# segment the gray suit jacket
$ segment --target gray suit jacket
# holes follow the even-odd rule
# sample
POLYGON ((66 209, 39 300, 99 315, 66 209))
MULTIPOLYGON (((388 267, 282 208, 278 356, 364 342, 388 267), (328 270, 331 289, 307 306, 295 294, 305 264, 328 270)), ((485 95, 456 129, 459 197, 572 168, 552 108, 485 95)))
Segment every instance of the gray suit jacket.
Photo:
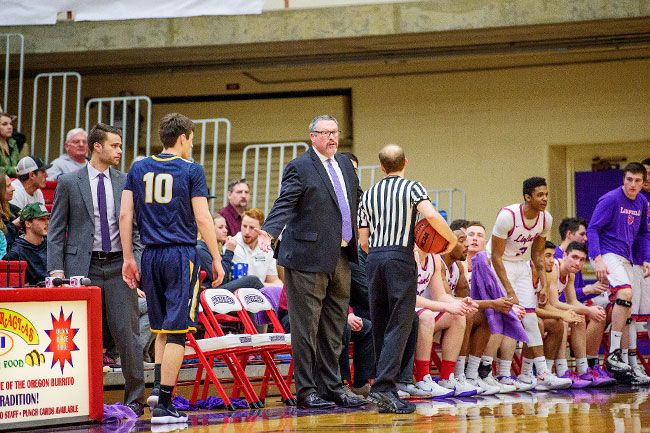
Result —
MULTIPOLYGON (((59 177, 49 224, 47 258, 47 266, 48 272, 55 270, 64 270, 65 277, 78 276, 87 276, 89 272, 95 232, 94 219, 94 208, 87 166, 75 172, 66 174, 59 177)), ((126 180, 126 175, 120 171, 110 168, 110 174, 115 205, 115 216, 119 219, 121 196, 126 180)))

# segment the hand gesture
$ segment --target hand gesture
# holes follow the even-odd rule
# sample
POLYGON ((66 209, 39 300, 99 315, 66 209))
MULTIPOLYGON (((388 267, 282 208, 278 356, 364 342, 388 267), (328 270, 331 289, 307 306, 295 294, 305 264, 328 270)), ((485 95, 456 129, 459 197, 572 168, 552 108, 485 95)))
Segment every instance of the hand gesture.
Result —
POLYGON ((570 324, 576 324, 582 322, 584 322, 584 316, 580 315, 576 313, 572 310, 567 310, 561 319, 570 324))
POLYGON ((512 309, 512 310, 515 314, 519 320, 521 320, 525 317, 526 313, 526 309, 523 307, 517 304, 513 304, 512 309))
POLYGON ((134 258, 129 259, 125 259, 123 265, 122 269, 122 273, 123 279, 126 283, 131 289, 138 289, 140 280, 140 275, 134 258))
POLYGON ((512 309, 514 304, 513 303, 510 299, 511 298, 502 297, 495 300, 493 300, 494 309, 499 312, 505 314, 506 314, 512 309))
POLYGON ((464 308, 466 312, 465 314, 470 314, 475 312, 478 311, 478 303, 475 301, 470 297, 466 297, 461 300, 464 306, 464 308))
POLYGON ((588 295, 589 295, 593 294, 598 295, 608 290, 609 286, 609 285, 600 281, 596 281, 595 283, 588 285, 584 287, 583 292, 588 295))
POLYGON ((590 319, 595 321, 600 322, 604 321, 606 318, 606 311, 600 306, 592 306, 587 308, 589 308, 589 313, 588 315, 590 319))
POLYGON ((258 239, 258 244, 261 250, 265 252, 267 252, 271 250, 271 245, 272 239, 270 235, 265 231, 260 229, 255 229, 259 236, 258 239))
POLYGON ((228 236, 224 244, 226 249, 230 251, 234 251, 237 245, 237 243, 233 236, 228 236))
POLYGON ((598 281, 602 282, 603 283, 608 283, 608 279, 607 276, 609 272, 607 267, 602 258, 600 260, 596 260, 595 263, 595 270, 597 277, 598 281))
POLYGON ((213 256, 212 269, 213 280, 212 283, 212 287, 215 288, 222 284, 225 274, 220 259, 215 259, 213 256))
POLYGON ((351 329, 356 332, 361 330, 363 326, 363 322, 361 318, 357 316, 353 313, 349 313, 347 322, 351 329))

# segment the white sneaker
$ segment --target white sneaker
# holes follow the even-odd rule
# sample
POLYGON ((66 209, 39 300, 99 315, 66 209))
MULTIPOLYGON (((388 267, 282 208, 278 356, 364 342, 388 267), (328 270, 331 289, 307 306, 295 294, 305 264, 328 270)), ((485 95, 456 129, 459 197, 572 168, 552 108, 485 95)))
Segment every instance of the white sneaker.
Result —
POLYGON ((632 368, 632 371, 635 379, 633 382, 634 385, 645 385, 650 384, 650 376, 647 375, 643 366, 637 364, 636 366, 632 368))
POLYGON ((479 377, 475 378, 467 378, 468 383, 481 390, 480 396, 488 396, 496 394, 501 390, 498 386, 493 386, 488 384, 479 377))
POLYGON ((531 388, 529 390, 535 389, 535 388, 537 384, 537 379, 531 374, 519 374, 521 375, 517 376, 517 381, 520 382, 526 386, 531 388))
POLYGON ((411 383, 398 383, 396 384, 398 395, 399 397, 404 399, 413 398, 431 398, 432 394, 423 389, 418 388, 417 386, 411 383))
POLYGON ((499 392, 497 392, 501 394, 504 393, 508 393, 516 391, 516 387, 512 385, 503 384, 497 381, 491 373, 482 381, 492 386, 495 386, 499 388, 499 392))
POLYGON ((454 391, 454 397, 467 397, 471 396, 476 395, 478 391, 476 387, 472 385, 465 380, 455 379, 453 374, 451 374, 448 380, 440 380, 437 384, 443 387, 454 391))
POLYGON ((517 378, 509 376, 502 376, 497 379, 500 384, 514 386, 516 387, 516 392, 524 392, 532 390, 534 388, 534 384, 521 382, 517 378))
POLYGON ((540 391, 545 391, 562 389, 566 389, 570 388, 573 382, 571 378, 560 378, 553 374, 548 372, 544 374, 537 377, 537 384, 534 389, 540 391))
POLYGON ((438 384, 432 379, 431 375, 424 376, 422 381, 416 382, 415 387, 427 392, 434 398, 443 398, 450 397, 454 396, 454 390, 445 388, 438 384))

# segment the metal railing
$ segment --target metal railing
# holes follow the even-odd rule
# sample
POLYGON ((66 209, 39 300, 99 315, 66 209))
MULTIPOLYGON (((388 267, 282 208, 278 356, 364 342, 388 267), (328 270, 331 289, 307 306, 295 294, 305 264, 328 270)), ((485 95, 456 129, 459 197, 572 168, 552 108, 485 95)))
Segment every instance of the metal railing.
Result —
POLYGON ((439 212, 444 212, 447 222, 449 223, 456 219, 466 219, 466 194, 464 190, 453 188, 451 189, 428 189, 427 192, 433 204, 439 212))
POLYGON ((292 142, 290 143, 277 143, 249 145, 244 148, 242 158, 242 178, 247 178, 252 189, 251 194, 252 200, 251 207, 260 207, 257 205, 258 197, 258 190, 260 182, 260 152, 266 151, 266 159, 264 167, 264 204, 263 210, 266 215, 270 209, 270 200, 272 179, 274 168, 278 168, 275 175, 277 179, 277 188, 275 191, 279 193, 281 186, 283 171, 286 165, 291 159, 295 159, 299 154, 299 147, 305 151, 309 148, 308 144, 304 142, 292 142), (249 152, 254 152, 253 161, 253 165, 252 180, 247 177, 247 164, 249 152), (277 165, 273 166, 273 162, 275 155, 274 150, 278 151, 277 165), (291 158, 286 161, 286 151, 291 152, 291 158))
POLYGON ((74 109, 74 124, 73 129, 79 127, 80 123, 81 101, 81 87, 82 79, 80 74, 76 72, 55 72, 38 74, 34 79, 33 90, 32 118, 31 129, 31 143, 33 147, 36 142, 36 132, 42 127, 42 122, 37 121, 39 112, 38 108, 39 90, 39 83, 41 79, 47 79, 47 94, 45 130, 45 141, 44 156, 45 162, 50 162, 50 153, 52 121, 53 116, 52 109, 52 100, 54 93, 54 81, 57 77, 61 79, 61 91, 59 127, 59 147, 58 154, 53 159, 62 154, 67 130, 73 128, 68 128, 66 124, 68 109, 68 79, 76 79, 76 85, 74 88, 76 93, 74 109))
POLYGON ((225 206, 227 202, 227 192, 230 164, 231 126, 230 120, 223 118, 213 118, 211 119, 203 119, 193 120, 195 125, 194 136, 194 143, 199 142, 199 163, 205 168, 206 148, 211 137, 213 146, 212 153, 212 160, 210 170, 210 191, 218 199, 211 201, 211 211, 214 212, 220 193, 217 189, 219 165, 222 165, 223 174, 220 178, 223 182, 221 206, 225 206), (225 137, 223 159, 218 162, 218 157, 221 143, 220 138, 220 126, 225 127, 225 137), (211 128, 212 134, 209 133, 211 128))
POLYGON ((376 183, 377 174, 380 172, 380 165, 366 165, 364 166, 359 166, 357 170, 358 177, 359 179, 359 183, 364 191, 376 183), (366 172, 368 175, 368 180, 366 183, 366 176, 366 172))
MULTIPOLYGON (((111 97, 95 98, 89 99, 86 105, 86 111, 85 126, 87 131, 91 125, 91 109, 95 109, 95 114, 93 117, 98 122, 103 122, 115 126, 120 127, 122 131, 122 138, 125 157, 127 147, 132 145, 133 151, 132 159, 135 159, 139 154, 140 136, 144 134, 145 148, 144 155, 150 155, 150 150, 152 107, 151 99, 146 96, 121 96, 117 97, 111 97), (146 104, 146 116, 144 119, 146 126, 145 130, 141 131, 140 109, 141 103, 146 104), (105 118, 105 112, 108 112, 108 119, 105 118)), ((124 171, 126 164, 126 158, 122 157, 121 170, 124 171)))
POLYGON ((16 107, 15 113, 17 117, 16 122, 16 130, 20 131, 22 119, 23 75, 24 77, 24 38, 22 34, 14 33, 2 33, 0 36, 0 46, 4 47, 5 60, 4 62, 3 87, 2 110, 13 115, 13 108, 9 107, 9 98, 11 90, 10 81, 12 69, 12 54, 18 54, 18 69, 17 67, 18 77, 16 107), (13 52, 16 45, 19 47, 17 53, 13 52))

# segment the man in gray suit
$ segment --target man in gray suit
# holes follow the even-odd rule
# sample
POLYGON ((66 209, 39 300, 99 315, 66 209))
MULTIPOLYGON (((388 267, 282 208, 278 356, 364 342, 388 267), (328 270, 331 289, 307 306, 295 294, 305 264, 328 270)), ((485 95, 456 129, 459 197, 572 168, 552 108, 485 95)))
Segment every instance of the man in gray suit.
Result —
POLYGON ((126 285, 121 276, 123 260, 119 229, 119 216, 122 191, 126 180, 126 175, 112 167, 120 162, 122 154, 122 142, 120 129, 100 123, 91 130, 88 137, 92 154, 89 164, 78 171, 60 176, 56 192, 50 222, 47 257, 48 271, 52 277, 88 276, 93 284, 102 288, 102 310, 121 359, 122 371, 125 381, 125 403, 139 415, 143 414, 144 377, 143 372, 143 354, 138 341, 139 334, 137 294, 126 285))

